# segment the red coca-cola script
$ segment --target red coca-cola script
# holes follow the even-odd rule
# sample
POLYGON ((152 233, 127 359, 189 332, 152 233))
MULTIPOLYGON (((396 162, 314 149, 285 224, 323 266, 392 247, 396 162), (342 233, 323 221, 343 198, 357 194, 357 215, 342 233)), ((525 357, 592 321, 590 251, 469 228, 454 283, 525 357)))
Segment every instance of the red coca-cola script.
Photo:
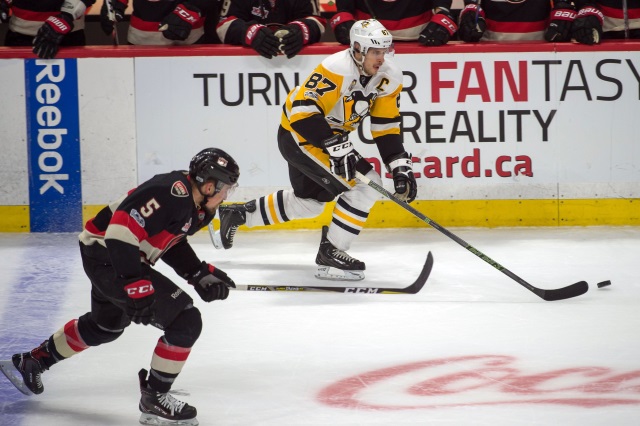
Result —
POLYGON ((318 395, 318 400, 327 405, 344 408, 387 410, 396 410, 460 406, 510 404, 561 404, 588 408, 624 404, 640 404, 640 370, 618 371, 606 367, 581 365, 577 359, 574 366, 549 370, 546 359, 523 362, 526 366, 518 366, 518 358, 501 355, 470 355, 429 360, 401 365, 368 372, 341 380, 324 388, 318 395))

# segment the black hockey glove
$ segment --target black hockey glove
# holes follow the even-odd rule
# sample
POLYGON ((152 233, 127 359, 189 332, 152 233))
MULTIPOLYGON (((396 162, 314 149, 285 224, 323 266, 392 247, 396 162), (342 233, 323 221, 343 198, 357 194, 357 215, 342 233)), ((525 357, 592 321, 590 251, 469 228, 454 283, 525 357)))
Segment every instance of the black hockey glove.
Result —
POLYGON ((603 14, 600 10, 593 6, 584 6, 578 13, 572 25, 572 37, 580 43, 586 44, 588 45, 599 44, 603 33, 602 27, 603 23, 603 14))
POLYGON ((147 325, 151 322, 153 315, 153 306, 155 302, 155 298, 154 289, 152 283, 147 279, 133 278, 135 279, 124 279, 124 289, 128 296, 127 301, 126 313, 133 323, 147 325))
POLYGON ((565 2, 557 2, 555 5, 550 14, 549 23, 544 35, 546 41, 551 42, 565 42, 570 41, 572 23, 576 17, 576 13, 572 4, 565 2))
POLYGON ((188 279, 188 283, 194 286, 196 291, 203 301, 208 302, 216 300, 225 300, 228 296, 230 287, 235 288, 236 286, 233 280, 223 271, 203 261, 198 270, 190 275, 188 279))
POLYGON ((330 21, 330 25, 333 31, 335 37, 337 41, 341 44, 346 45, 350 45, 350 32, 351 28, 355 23, 355 19, 350 13, 346 12, 341 12, 335 14, 330 21))
POLYGON ((263 57, 270 59, 278 55, 280 48, 280 40, 266 26, 259 24, 254 24, 247 29, 244 40, 244 45, 252 48, 258 52, 263 57))
POLYGON ((417 195, 417 183, 413 173, 411 155, 406 152, 403 152, 391 158, 388 164, 386 165, 387 171, 393 174, 393 178, 395 190, 396 191, 394 195, 399 199, 408 203, 414 201, 417 195))
POLYGON ((184 41, 188 38, 194 25, 200 21, 202 14, 198 8, 188 3, 181 3, 183 4, 178 4, 174 10, 160 22, 159 29, 163 34, 164 37, 170 40, 184 41))
POLYGON ((472 43, 478 42, 482 37, 487 28, 484 10, 476 4, 470 3, 460 12, 458 34, 460 39, 465 42, 472 43))
POLYGON ((306 44, 308 44, 310 35, 308 26, 300 21, 294 21, 275 32, 276 36, 279 31, 287 31, 286 35, 280 38, 280 41, 282 45, 281 50, 289 59, 298 54, 306 44))
POLYGON ((73 28, 73 17, 67 13, 63 12, 55 16, 51 16, 43 23, 33 41, 33 53, 43 59, 53 59, 59 50, 59 46, 64 36, 70 32, 73 28))
POLYGON ((440 8, 438 12, 433 15, 430 21, 420 35, 418 40, 420 44, 430 46, 440 46, 446 44, 455 33, 457 30, 457 26, 453 17, 448 10, 444 8, 440 8))
POLYGON ((324 148, 329 155, 330 167, 331 172, 342 177, 348 181, 355 179, 356 165, 361 157, 358 152, 354 149, 353 145, 348 139, 348 135, 344 134, 335 134, 335 135, 321 142, 324 148))
POLYGON ((112 6, 116 22, 120 22, 124 20, 125 12, 127 4, 122 2, 118 0, 105 0, 102 5, 100 12, 100 24, 103 32, 108 35, 112 34, 114 30, 114 23, 109 16, 108 10, 106 2, 109 1, 112 6))
POLYGON ((0 0, 0 23, 4 23, 9 21, 10 15, 10 11, 12 0, 0 0))

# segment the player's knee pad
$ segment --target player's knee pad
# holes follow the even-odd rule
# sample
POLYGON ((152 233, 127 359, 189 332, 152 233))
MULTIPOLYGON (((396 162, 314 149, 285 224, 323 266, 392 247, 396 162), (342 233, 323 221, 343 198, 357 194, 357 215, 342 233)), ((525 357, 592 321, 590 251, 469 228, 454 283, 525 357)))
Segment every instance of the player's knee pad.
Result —
POLYGON ((81 337, 88 346, 96 346, 114 341, 122 335, 125 329, 110 329, 95 322, 91 317, 91 313, 86 313, 79 318, 77 324, 79 333, 81 337))
POLYGON ((172 345, 187 348, 192 347, 200 336, 202 329, 202 320, 200 311, 195 306, 182 311, 170 325, 165 330, 165 338, 167 342, 172 345))

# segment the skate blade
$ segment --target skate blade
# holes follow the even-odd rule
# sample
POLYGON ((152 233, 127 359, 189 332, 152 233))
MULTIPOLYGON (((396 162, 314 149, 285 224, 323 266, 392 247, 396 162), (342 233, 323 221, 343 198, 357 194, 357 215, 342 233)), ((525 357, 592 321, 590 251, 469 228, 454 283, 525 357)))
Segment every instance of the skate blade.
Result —
POLYGON ((360 281, 365 278, 364 271, 359 271, 343 270, 327 266, 322 266, 318 265, 315 275, 317 279, 325 280, 342 281, 360 281))
POLYGON ((33 395, 33 392, 27 387, 22 378, 15 375, 14 373, 16 370, 11 360, 0 360, 0 370, 19 391, 26 395, 33 395))
POLYGON ((208 226, 209 233, 213 246, 217 249, 224 249, 221 238, 219 229, 216 231, 213 226, 213 222, 210 222, 208 226))
POLYGON ((141 424, 156 426, 171 426, 175 425, 184 426, 195 426, 199 425, 197 418, 182 420, 170 420, 159 417, 155 415, 150 414, 142 413, 140 417, 139 422, 141 424))

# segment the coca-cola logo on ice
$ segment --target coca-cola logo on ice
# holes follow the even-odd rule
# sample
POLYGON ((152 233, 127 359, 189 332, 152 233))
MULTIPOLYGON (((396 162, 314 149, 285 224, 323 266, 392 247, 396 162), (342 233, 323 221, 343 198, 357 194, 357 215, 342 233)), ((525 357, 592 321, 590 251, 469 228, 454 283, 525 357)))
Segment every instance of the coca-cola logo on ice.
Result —
POLYGON ((368 372, 341 380, 323 389, 318 395, 318 400, 327 405, 344 408, 390 410, 507 404, 557 404, 584 407, 597 407, 621 404, 640 404, 640 370, 618 371, 606 367, 578 365, 550 370, 545 359, 521 362, 516 357, 500 355, 472 355, 428 360, 368 372))

